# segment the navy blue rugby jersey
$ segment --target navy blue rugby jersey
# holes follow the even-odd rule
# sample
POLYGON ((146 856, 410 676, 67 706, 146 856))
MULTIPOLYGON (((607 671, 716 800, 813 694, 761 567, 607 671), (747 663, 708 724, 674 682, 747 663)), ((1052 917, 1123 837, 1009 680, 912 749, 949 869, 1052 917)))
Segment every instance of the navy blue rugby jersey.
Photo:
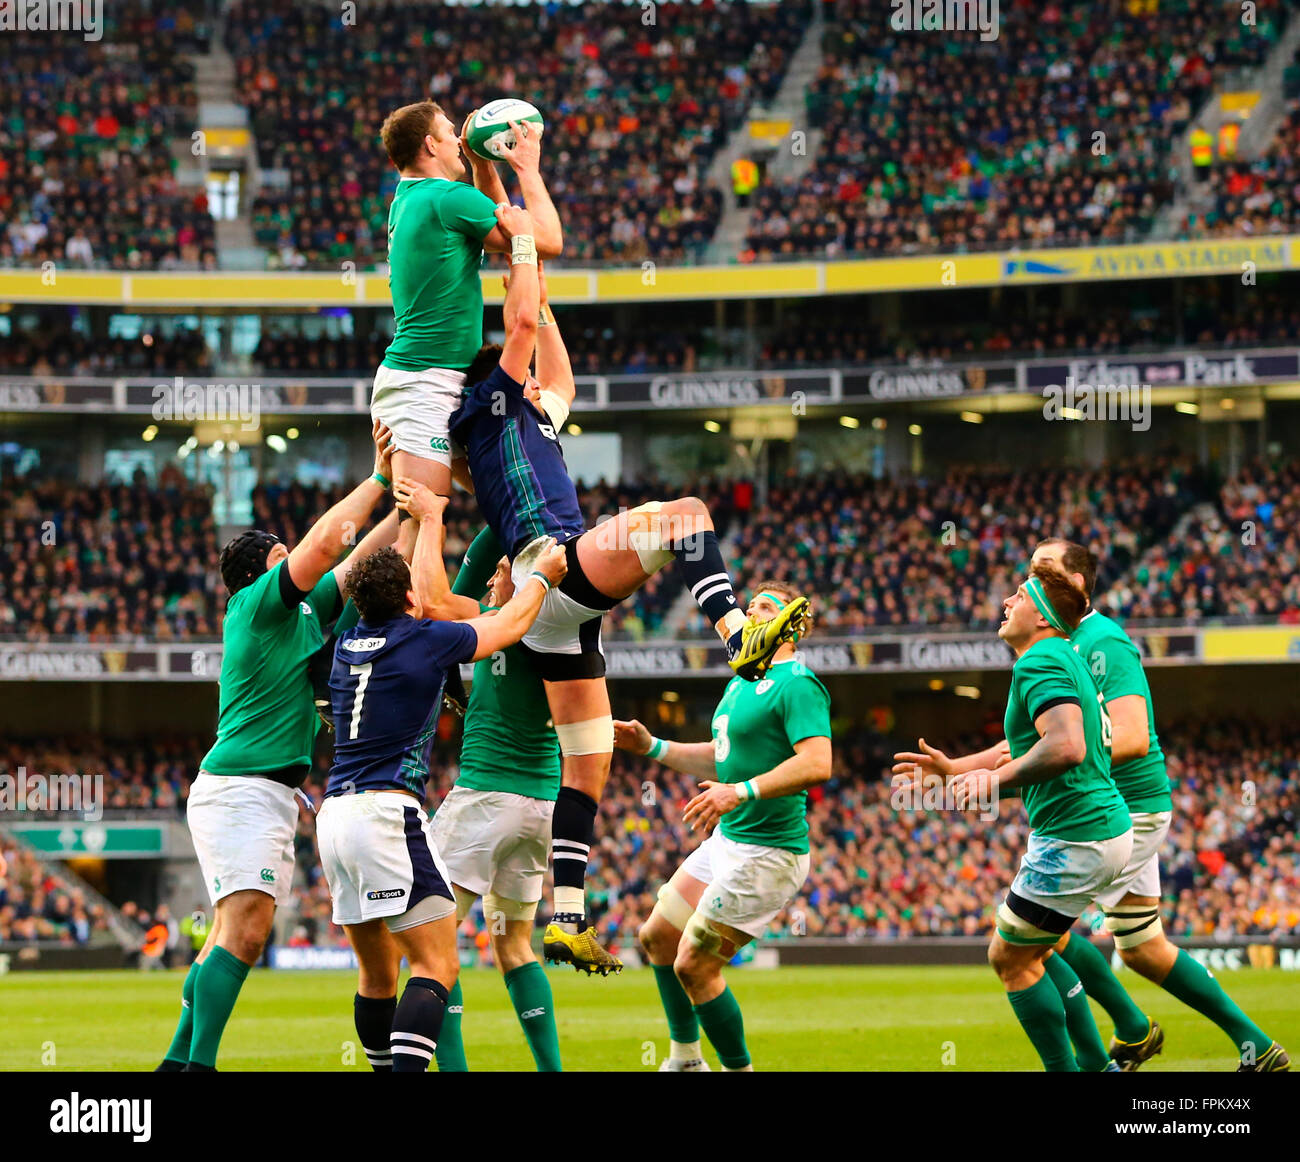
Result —
POLYGON ((451 433, 465 451, 474 481, 476 499, 486 521, 512 559, 529 541, 550 535, 563 544, 587 531, 584 518, 553 424, 523 395, 524 385, 514 380, 498 365, 486 379, 469 389, 462 404, 449 421, 451 433))
POLYGON ((466 623, 417 619, 404 615, 376 627, 362 621, 339 637, 329 683, 335 731, 334 757, 325 797, 362 791, 403 790, 422 796, 429 773, 429 762, 442 702, 443 687, 450 667, 471 661, 478 645, 477 631, 466 623))

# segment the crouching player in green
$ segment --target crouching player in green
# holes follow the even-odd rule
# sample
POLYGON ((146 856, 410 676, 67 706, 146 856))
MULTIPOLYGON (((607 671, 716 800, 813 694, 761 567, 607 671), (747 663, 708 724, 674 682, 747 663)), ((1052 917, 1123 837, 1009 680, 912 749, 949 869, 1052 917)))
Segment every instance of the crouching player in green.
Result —
MULTIPOLYGON (((460 921, 480 897, 494 956, 539 1072, 562 1070, 551 988, 544 969, 533 952, 531 940, 551 845, 551 819, 561 782, 561 756, 543 682, 519 646, 511 646, 476 663, 465 717, 459 779, 433 817, 433 835, 450 874, 460 921)), ((510 565, 490 529, 484 529, 471 545, 450 592, 443 575, 440 600, 432 617, 466 619, 501 608, 514 594, 510 565), (477 599, 486 592, 487 605, 477 599)), ((468 1069, 462 1036, 463 996, 459 980, 452 990, 436 1053, 440 1073, 468 1069)))
MULTIPOLYGON (((712 719, 712 742, 684 743, 654 739, 638 721, 615 722, 615 746, 650 757, 679 772, 702 779, 701 792, 688 803, 682 817, 692 828, 708 835, 658 893, 658 902, 638 935, 653 969, 669 1025, 671 1047, 660 1071, 709 1071, 700 1051, 699 1031, 702 1026, 726 1071, 751 1071, 740 1008, 721 972, 740 948, 759 937, 774 917, 796 897, 808 874, 809 860, 806 790, 831 778, 832 756, 828 692, 795 653, 794 641, 780 645, 766 674, 756 683, 737 676, 729 682, 712 719)), ((759 625, 777 617, 801 595, 783 582, 767 581, 757 587, 746 614, 759 625)))
POLYGON ((971 803, 988 803, 1004 790, 1020 789, 1031 830, 1018 873, 997 914, 997 928, 989 949, 989 961, 1003 983, 1014 1012, 1048 1071, 1114 1071, 1079 980, 1070 965, 1051 951, 1087 906, 1123 872, 1132 851, 1133 835, 1129 812, 1110 774, 1111 724, 1088 668, 1068 642, 1086 609, 1086 595, 1053 563, 1034 564, 1029 578, 1006 600, 999 635, 1017 654, 1003 724, 1012 759, 995 769, 959 767, 949 785, 959 811, 971 803))

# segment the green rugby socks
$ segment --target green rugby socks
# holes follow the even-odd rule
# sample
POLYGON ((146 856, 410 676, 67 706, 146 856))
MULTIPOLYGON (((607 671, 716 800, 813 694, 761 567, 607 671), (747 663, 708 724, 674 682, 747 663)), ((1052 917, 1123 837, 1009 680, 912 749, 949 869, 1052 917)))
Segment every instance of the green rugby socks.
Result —
POLYGON ((667 965, 651 965, 666 1016, 671 1042, 687 1045, 699 1042, 700 1025, 694 1008, 684 990, 671 964, 667 965))
POLYGON ((182 987, 182 1010, 173 1039, 163 1061, 155 1071, 164 1072, 180 1072, 189 1061, 193 1026, 193 1009, 194 987, 201 966, 197 961, 190 965, 182 987))
POLYGON ((531 961, 507 972, 504 978, 509 995, 539 1072, 558 1072, 562 1070, 551 987, 544 968, 538 961, 531 961))
POLYGON ((741 1070, 751 1065, 751 1059, 745 1043, 742 1014, 738 1003, 728 987, 724 986, 723 992, 711 1001, 695 1006, 694 1010, 700 1024, 716 1052, 723 1067, 729 1070, 741 1070))
POLYGON ((1046 973, 1035 984, 1026 989, 1006 993, 1012 1008, 1043 1063, 1045 1069, 1050 1072, 1079 1072, 1079 1067, 1071 1048, 1063 999, 1052 979, 1046 973))
POLYGON ((1105 956, 1090 940, 1071 934, 1063 952, 1056 953, 1074 970, 1088 995, 1102 1006, 1114 1024, 1116 1039, 1134 1045, 1145 1039, 1150 1031, 1150 1021, 1129 995, 1113 972, 1105 956))
POLYGON ((1105 1069, 1109 1059, 1091 1010, 1085 989, 1072 967, 1055 953, 1046 958, 1044 965, 1046 973, 1061 995, 1065 1013, 1068 1034, 1073 1045, 1079 1069, 1083 1072, 1099 1072, 1105 1069))
POLYGON ((194 982, 192 1009, 193 1030, 189 1057, 190 1063, 209 1069, 214 1069, 221 1039, 243 984, 252 968, 219 945, 213 948, 202 964, 194 982))
POLYGON ((1273 1042, 1229 997, 1209 971, 1184 950, 1180 949, 1176 961, 1160 986, 1172 995, 1219 1026, 1232 1040, 1239 1055, 1244 1056, 1250 1045, 1252 1060, 1260 1058, 1273 1042))
POLYGON ((462 1036, 463 996, 459 977, 449 993, 435 1055, 439 1072, 467 1072, 468 1068, 462 1036))

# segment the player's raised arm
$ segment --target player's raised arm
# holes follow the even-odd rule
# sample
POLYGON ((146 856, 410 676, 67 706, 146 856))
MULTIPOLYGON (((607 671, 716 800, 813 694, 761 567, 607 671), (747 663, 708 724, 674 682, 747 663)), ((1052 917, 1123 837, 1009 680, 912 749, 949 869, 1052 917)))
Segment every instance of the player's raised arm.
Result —
POLYGON ((362 526, 389 486, 393 448, 391 431, 377 419, 372 430, 375 447, 374 473, 321 517, 289 554, 286 564, 290 579, 295 587, 305 592, 310 591, 335 564, 341 555, 354 541, 356 530, 362 526))
POLYGON ((615 720, 615 748, 649 757, 678 772, 702 779, 716 778, 715 746, 713 742, 684 743, 655 738, 639 720, 615 720))
POLYGON ((568 570, 564 548, 551 541, 537 556, 535 569, 518 586, 514 595, 497 613, 471 619, 465 623, 475 628, 478 637, 478 646, 473 660, 478 661, 521 640, 539 613, 545 594, 562 580, 568 570))
POLYGON ((541 387, 541 406, 557 427, 561 427, 576 396, 576 386, 570 358, 559 327, 549 304, 544 265, 539 261, 538 268, 539 294, 539 326, 536 343, 536 377, 541 387), (556 418, 557 405, 562 405, 564 416, 556 418))
POLYGON ((537 338, 540 300, 537 257, 533 232, 536 226, 529 212, 515 207, 497 207, 496 213, 499 227, 508 234, 511 244, 511 272, 508 280, 504 317, 506 324, 506 338, 500 361, 501 368, 515 381, 522 383, 527 379, 537 338))
POLYGON ((467 137, 474 118, 478 112, 476 108, 468 114, 462 125, 460 133, 460 142, 464 156, 470 160, 473 184, 476 188, 496 204, 506 203, 509 199, 495 162, 481 157, 470 148, 467 137))
POLYGON ((449 499, 438 495, 412 478, 400 477, 394 483, 394 495, 399 504, 419 522, 419 529, 410 565, 413 591, 419 605, 415 616, 437 620, 463 620, 479 614, 479 602, 454 594, 447 579, 443 557, 444 526, 442 516, 449 499))
POLYGON ((397 542, 400 524, 397 510, 393 509, 380 523, 375 526, 333 571, 341 593, 348 574, 354 564, 382 548, 392 545, 397 542))
MULTIPOLYGON (((536 224, 535 240, 538 254, 544 258, 556 258, 562 253, 563 235, 560 219, 540 174, 540 135, 533 124, 526 122, 510 122, 515 134, 515 145, 506 147, 506 159, 515 173, 526 206, 536 224)), ((495 252, 509 251, 508 234, 496 227, 483 241, 484 249, 495 252)))

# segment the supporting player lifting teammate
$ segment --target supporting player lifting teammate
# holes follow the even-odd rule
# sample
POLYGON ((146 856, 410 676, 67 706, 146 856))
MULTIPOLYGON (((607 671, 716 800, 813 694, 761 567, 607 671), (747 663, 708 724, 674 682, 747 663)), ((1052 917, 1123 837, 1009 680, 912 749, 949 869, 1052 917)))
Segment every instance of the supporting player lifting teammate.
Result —
POLYGON ((339 613, 341 587, 353 562, 396 539, 396 515, 383 520, 342 564, 334 566, 390 485, 391 432, 376 420, 373 430, 376 452, 373 475, 322 516, 292 551, 270 533, 252 529, 231 540, 222 550, 219 569, 230 596, 225 613, 217 737, 191 788, 186 817, 216 918, 182 988, 182 1015, 160 1071, 208 1071, 214 1069, 220 1040, 248 972, 258 960, 271 929, 275 908, 290 897, 298 810, 295 792, 309 773, 318 721, 307 666, 323 642, 324 628, 339 613))
MULTIPOLYGON (((512 564, 516 580, 527 575, 536 544, 550 535, 566 547, 569 571, 563 584, 552 592, 522 645, 543 680, 563 756, 563 781, 553 816, 552 862, 555 887, 554 916, 543 937, 546 957, 589 971, 618 971, 622 964, 602 947, 587 923, 584 884, 598 803, 611 767, 613 729, 600 636, 603 614, 633 593, 668 563, 675 560, 686 584, 727 648, 731 666, 746 679, 761 678, 777 649, 801 629, 808 603, 802 598, 792 601, 775 617, 759 624, 739 610, 709 513, 701 500, 691 497, 642 505, 588 530, 558 439, 576 391, 567 349, 542 294, 529 213, 513 208, 498 212, 499 225, 511 236, 512 271, 507 283, 505 348, 484 348, 470 371, 471 390, 450 423, 452 436, 465 453, 481 511, 512 564), (528 373, 535 345, 538 376, 528 373)), ((453 603, 444 616, 464 615, 453 603)))
MULTIPOLYGON (((794 641, 782 644, 764 678, 756 683, 732 678, 713 716, 711 742, 679 743, 656 739, 637 720, 615 723, 616 745, 702 780, 700 793, 687 804, 683 817, 693 830, 702 829, 708 835, 658 893, 658 902, 638 934, 656 978, 669 1026, 671 1050, 660 1071, 709 1071, 700 1051, 699 1030, 702 1025, 725 1071, 751 1070, 740 1008, 722 975, 722 968, 742 946, 759 937, 774 917, 795 897, 808 875, 809 859, 806 790, 831 778, 832 755, 828 692, 796 654, 794 641)), ((778 580, 759 583, 747 611, 760 623, 774 619, 801 595, 778 580)))
MULTIPOLYGON (((424 507, 411 566, 391 547, 358 562, 346 585, 362 620, 340 637, 330 683, 336 727, 335 757, 318 823, 321 858, 333 902, 333 921, 343 926, 361 964, 354 1013, 357 1031, 373 1069, 400 1072, 424 1072, 433 1059, 450 994, 458 979, 455 907, 451 876, 441 859, 422 803, 447 670, 463 662, 485 659, 517 642, 535 618, 545 592, 565 574, 564 554, 552 543, 537 556, 537 569, 496 615, 454 623, 423 618, 433 577, 441 574, 442 526, 438 509, 424 507), (399 1003, 396 994, 400 956, 407 958, 412 971, 399 1003)), ((398 498, 407 501, 420 490, 427 505, 436 503, 432 494, 407 478, 399 478, 398 498)))

